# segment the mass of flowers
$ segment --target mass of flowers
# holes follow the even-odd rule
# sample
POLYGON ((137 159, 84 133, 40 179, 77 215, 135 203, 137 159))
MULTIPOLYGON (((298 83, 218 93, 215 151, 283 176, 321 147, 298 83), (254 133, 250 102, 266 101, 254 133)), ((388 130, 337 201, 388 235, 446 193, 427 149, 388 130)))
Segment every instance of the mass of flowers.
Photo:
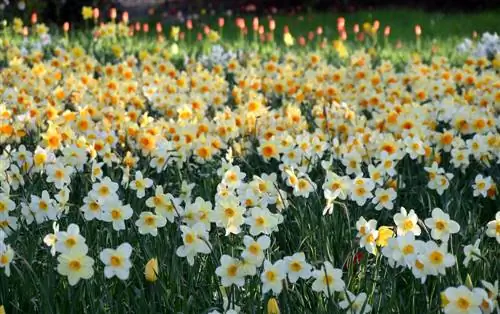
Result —
MULTIPOLYGON (((197 313, 364 313, 395 312, 494 313, 499 312, 500 200, 500 54, 473 54, 458 65, 442 54, 425 59, 417 53, 402 63, 386 60, 363 48, 351 49, 340 40, 333 44, 339 58, 333 59, 320 50, 277 49, 265 54, 216 44, 220 35, 207 32, 207 49, 199 54, 184 52, 176 29, 171 39, 158 41, 156 47, 135 52, 126 51, 129 27, 122 23, 97 25, 90 43, 64 37, 54 40, 42 23, 30 26, 30 36, 19 20, 8 29, 24 39, 3 43, 4 57, 0 73, 0 300, 7 313, 42 311, 68 312, 73 305, 84 311, 151 311, 197 313)), ((82 12, 92 19, 92 10, 82 12)), ((283 38, 290 43, 290 32, 283 38)))

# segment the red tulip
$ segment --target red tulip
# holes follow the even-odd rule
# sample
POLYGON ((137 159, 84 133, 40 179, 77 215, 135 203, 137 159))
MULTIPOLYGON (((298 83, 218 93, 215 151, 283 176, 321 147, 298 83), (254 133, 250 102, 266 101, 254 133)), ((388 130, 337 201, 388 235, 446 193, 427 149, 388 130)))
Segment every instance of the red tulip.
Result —
POLYGON ((128 24, 129 20, 129 13, 126 11, 122 13, 122 22, 126 24, 128 24))
POLYGON ((347 40, 347 32, 344 30, 342 30, 340 34, 340 38, 344 41, 347 40))
POLYGON ((37 22, 37 13, 35 12, 33 12, 31 16, 31 22, 32 24, 36 24, 37 22))
POLYGON ((276 27, 276 24, 274 19, 271 19, 269 22, 269 29, 272 31, 274 31, 276 27))
POLYGON ((238 28, 243 29, 245 28, 245 20, 242 18, 237 18, 236 20, 236 24, 238 28))
POLYGON ((343 17, 339 17, 337 20, 337 28, 339 31, 345 28, 345 18, 343 17))
POLYGON ((304 36, 300 36, 298 40, 299 45, 304 46, 305 46, 306 42, 306 38, 305 40, 304 36))
POLYGON ((256 31, 258 30, 259 26, 259 21, 258 17, 254 17, 252 22, 253 30, 256 31))
POLYGON ((110 11, 110 17, 113 21, 115 20, 117 16, 117 12, 116 8, 111 8, 110 11))
POLYGON ((384 36, 387 37, 390 35, 391 30, 390 26, 386 26, 384 30, 384 36))

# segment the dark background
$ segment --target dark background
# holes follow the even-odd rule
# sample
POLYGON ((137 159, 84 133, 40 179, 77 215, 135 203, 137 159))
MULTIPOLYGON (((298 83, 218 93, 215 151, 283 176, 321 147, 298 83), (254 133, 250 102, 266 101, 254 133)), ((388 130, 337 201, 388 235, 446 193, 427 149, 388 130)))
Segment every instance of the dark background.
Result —
MULTIPOLYGON (((496 9, 500 9, 500 0, 288 0, 284 1, 274 0, 255 0, 251 1, 233 0, 166 0, 164 4, 157 7, 156 12, 160 11, 169 16, 174 16, 181 10, 185 16, 191 13, 199 13, 201 9, 213 10, 220 12, 230 10, 235 13, 268 14, 277 9, 281 14, 291 14, 313 10, 323 11, 328 10, 336 12, 352 12, 358 10, 365 10, 385 8, 407 8, 445 12, 460 11, 465 12, 496 9)), ((66 21, 77 22, 82 20, 81 13, 82 6, 99 6, 104 13, 111 7, 116 7, 116 1, 110 0, 66 0, 63 5, 61 0, 25 0, 28 8, 21 14, 27 19, 33 10, 37 11, 43 20, 58 23, 66 21)), ((3 14, 17 16, 21 13, 16 9, 15 5, 11 5, 11 10, 4 10, 3 14)), ((15 0, 10 1, 15 4, 15 0)))

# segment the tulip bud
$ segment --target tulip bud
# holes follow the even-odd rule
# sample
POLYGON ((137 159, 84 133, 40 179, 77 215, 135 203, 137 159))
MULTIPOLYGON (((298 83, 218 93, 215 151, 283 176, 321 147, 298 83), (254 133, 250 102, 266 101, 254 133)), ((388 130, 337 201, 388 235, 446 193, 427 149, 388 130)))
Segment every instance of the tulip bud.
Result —
POLYGON ((31 22, 32 24, 36 24, 37 22, 37 13, 35 12, 33 12, 31 16, 31 22))
POLYGON ((243 29, 245 28, 245 20, 242 18, 237 18, 236 20, 236 24, 238 28, 243 29))
POLYGON ((309 33, 308 31, 308 40, 311 41, 313 40, 315 35, 314 32, 310 31, 309 33))
POLYGON ((260 25, 258 31, 258 32, 260 35, 264 34, 264 30, 265 32, 264 27, 263 25, 260 25))
POLYGON ((193 28, 193 23, 191 19, 188 19, 186 22, 186 27, 189 31, 190 30, 193 28))
POLYGON ((377 20, 375 20, 373 24, 374 29, 377 30, 380 28, 380 22, 377 20))
POLYGON ((353 30, 355 34, 359 33, 360 29, 359 24, 355 24, 353 28, 353 30))
POLYGON ((113 20, 115 20, 117 16, 117 12, 116 8, 111 8, 110 11, 110 16, 111 20, 115 21, 113 20))
POLYGON ((218 26, 222 28, 224 26, 225 22, 224 18, 223 17, 219 17, 218 20, 218 26))
POLYGON ((156 25, 156 32, 158 33, 162 33, 162 24, 159 22, 157 22, 156 25))
POLYGON ((280 314, 280 310, 276 298, 272 297, 268 300, 267 307, 267 314, 280 314))
POLYGON ((63 25, 63 28, 64 32, 68 32, 70 28, 70 26, 69 22, 65 22, 63 25))
POLYGON ((339 17, 337 20, 337 28, 339 31, 345 28, 345 18, 343 17, 339 17))
POLYGON ((417 24, 415 27, 415 33, 417 37, 421 35, 422 31, 421 26, 417 24))
POLYGON ((150 282, 154 282, 157 281, 159 272, 158 263, 157 258, 153 258, 149 260, 145 266, 145 270, 144 275, 145 273, 145 279, 150 282))
POLYGON ((276 27, 276 24, 274 19, 271 19, 269 22, 269 29, 272 31, 274 31, 276 27))
POLYGON ((3 305, 0 305, 0 314, 6 314, 5 309, 3 305))
POLYGON ((210 32, 210 27, 206 25, 203 27, 203 31, 205 35, 208 35, 210 32))
POLYGON ((390 26, 386 26, 384 30, 384 36, 387 37, 390 35, 391 30, 390 26))
POLYGON ((283 32, 284 34, 289 33, 289 29, 288 25, 285 25, 283 29, 283 32))
POLYGON ((347 40, 347 32, 344 30, 342 30, 340 34, 340 38, 344 41, 347 40))
POLYGON ((467 274, 465 282, 465 286, 472 290, 474 286, 473 285, 472 280, 470 274, 467 274))
POLYGON ((129 20, 129 13, 126 11, 122 13, 122 22, 126 24, 128 24, 129 20))
POLYGON ((93 11, 93 17, 96 21, 99 17, 99 13, 100 15, 99 8, 94 8, 93 11))
POLYGON ((136 22, 135 25, 135 31, 137 32, 141 30, 141 26, 140 22, 136 22))
POLYGON ((305 46, 306 42, 306 40, 304 36, 300 36, 298 40, 299 45, 304 46, 305 46))
POLYGON ((144 33, 148 33, 149 31, 149 24, 145 23, 142 25, 142 28, 144 33))
POLYGON ((254 31, 257 31, 259 26, 259 21, 258 17, 254 17, 252 21, 252 26, 254 31))
POLYGON ((325 38, 320 44, 320 48, 325 49, 327 46, 327 42, 325 38))
POLYGON ((322 35, 323 31, 323 30, 322 26, 318 26, 316 32, 316 33, 318 36, 322 35))
POLYGON ((24 37, 27 37, 29 33, 28 27, 26 26, 23 27, 23 31, 22 33, 24 37))

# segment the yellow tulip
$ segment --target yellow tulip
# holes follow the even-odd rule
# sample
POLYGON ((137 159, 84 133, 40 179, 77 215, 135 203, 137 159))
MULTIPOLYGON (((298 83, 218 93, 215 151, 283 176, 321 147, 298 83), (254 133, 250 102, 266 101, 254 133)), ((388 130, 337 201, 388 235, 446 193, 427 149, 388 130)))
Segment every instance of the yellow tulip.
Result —
POLYGON ((344 58, 348 56, 348 52, 347 49, 342 40, 334 40, 333 42, 333 46, 337 53, 338 53, 339 57, 344 58))
POLYGON ((145 277, 147 281, 151 282, 155 282, 158 278, 159 271, 157 258, 151 258, 147 263, 145 267, 145 277))
POLYGON ((273 297, 269 299, 267 305, 267 314, 280 314, 280 311, 277 300, 273 297))
POLYGON ((289 33, 285 33, 287 34, 284 34, 284 42, 286 46, 291 46, 293 45, 295 40, 293 36, 289 33))
POLYGON ((372 28, 372 26, 369 22, 365 22, 364 24, 363 22, 363 31, 366 33, 370 33, 372 28))
POLYGON ((5 309, 3 305, 0 305, 0 314, 6 314, 6 313, 5 309))
POLYGON ((171 38, 175 41, 177 41, 179 39, 180 27, 176 26, 173 26, 171 29, 170 34, 171 38))

